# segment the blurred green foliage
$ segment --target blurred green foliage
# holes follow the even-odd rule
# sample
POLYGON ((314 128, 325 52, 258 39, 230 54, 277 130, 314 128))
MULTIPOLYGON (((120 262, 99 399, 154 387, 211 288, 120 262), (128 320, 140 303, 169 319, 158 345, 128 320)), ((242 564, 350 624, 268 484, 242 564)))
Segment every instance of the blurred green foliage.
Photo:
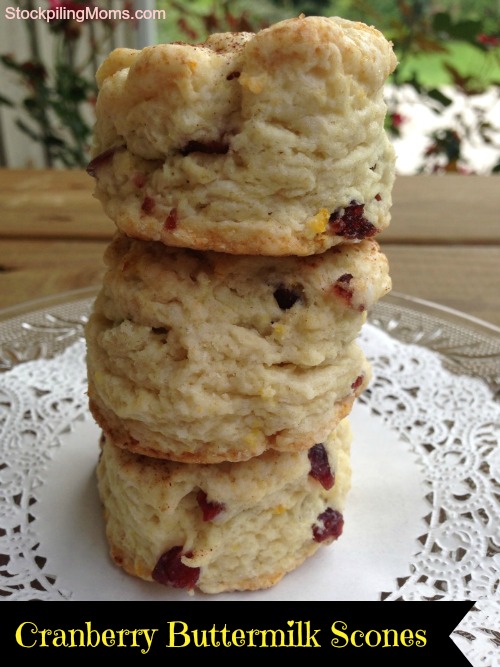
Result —
MULTIPOLYGON (((340 16, 374 25, 391 40, 400 63, 390 81, 395 86, 410 85, 438 113, 452 103, 446 84, 470 97, 493 86, 500 89, 500 0, 392 0, 258 0, 156 0, 156 7, 166 9, 167 20, 157 25, 159 42, 178 41, 203 42, 209 33, 231 31, 256 31, 278 21, 303 14, 309 15, 340 16)), ((97 55, 117 27, 111 22, 103 21, 100 27, 102 36, 99 45, 92 21, 85 28, 71 21, 53 21, 50 26, 56 62, 49 64, 42 59, 33 21, 25 21, 30 47, 30 56, 21 62, 5 52, 0 57, 0 67, 17 77, 24 91, 19 104, 0 92, 0 104, 19 110, 15 122, 23 133, 42 146, 47 166, 82 167, 87 162, 92 122, 90 113, 96 92, 93 73, 97 67, 97 55), (77 57, 83 51, 86 55, 83 61, 77 57)), ((400 134, 404 118, 389 104, 387 129, 395 138, 400 134)), ((436 151, 446 152, 449 146, 448 164, 457 165, 457 147, 434 136, 436 151)), ((42 5, 77 7, 93 4, 97 0, 39 0, 42 5)), ((487 144, 497 130, 479 117, 479 133, 487 144)), ((33 8, 36 0, 11 0, 20 8, 33 8)), ((454 127, 449 132, 459 141, 469 128, 454 127)), ((125 8, 129 0, 120 0, 125 8)), ((500 162, 492 171, 500 170, 500 162)))
POLYGON ((157 0, 157 6, 166 9, 167 21, 160 26, 159 41, 191 40, 202 41, 212 32, 235 30, 255 31, 277 21, 303 14, 309 15, 338 16, 371 24, 380 30, 393 42, 400 64, 393 77, 395 83, 409 82, 418 86, 436 86, 452 83, 475 92, 492 84, 500 85, 500 2, 496 0, 477 0, 473 3, 466 0, 378 0, 374 3, 363 0, 262 0, 258 3, 247 0, 225 0, 221 3, 210 0, 157 0))

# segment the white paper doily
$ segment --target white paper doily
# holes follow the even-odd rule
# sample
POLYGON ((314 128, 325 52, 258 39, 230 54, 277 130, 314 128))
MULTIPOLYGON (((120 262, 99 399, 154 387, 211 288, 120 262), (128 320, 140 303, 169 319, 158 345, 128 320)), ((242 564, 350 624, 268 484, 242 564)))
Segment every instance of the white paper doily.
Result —
MULTIPOLYGON (((478 600, 452 637, 474 666, 500 665, 500 448, 499 444, 500 406, 497 400, 500 374, 500 331, 452 312, 399 295, 391 295, 375 308, 360 340, 374 368, 374 381, 353 410, 353 488, 347 502, 346 529, 340 541, 315 556, 270 591, 222 596, 216 599, 267 600, 478 600)), ((87 411, 83 327, 95 290, 84 290, 17 311, 5 312, 0 327, 0 457, 0 590, 3 600, 134 600, 185 599, 184 594, 130 578, 108 562, 94 477, 98 431, 87 411)), ((210 596, 194 596, 191 601, 210 601, 210 596)))

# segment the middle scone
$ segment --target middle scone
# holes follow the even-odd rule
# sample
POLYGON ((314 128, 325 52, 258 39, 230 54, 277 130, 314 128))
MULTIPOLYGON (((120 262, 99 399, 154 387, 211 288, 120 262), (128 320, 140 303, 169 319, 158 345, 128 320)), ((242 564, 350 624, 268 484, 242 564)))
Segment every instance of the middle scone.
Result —
POLYGON ((370 306, 390 290, 387 260, 374 240, 336 247, 320 255, 305 257, 249 257, 171 248, 160 243, 139 241, 118 234, 105 252, 107 271, 86 330, 90 409, 99 425, 118 445, 133 452, 177 461, 207 463, 246 460, 267 450, 290 451, 306 449, 323 440, 350 410, 369 379, 369 365, 355 340, 370 306))

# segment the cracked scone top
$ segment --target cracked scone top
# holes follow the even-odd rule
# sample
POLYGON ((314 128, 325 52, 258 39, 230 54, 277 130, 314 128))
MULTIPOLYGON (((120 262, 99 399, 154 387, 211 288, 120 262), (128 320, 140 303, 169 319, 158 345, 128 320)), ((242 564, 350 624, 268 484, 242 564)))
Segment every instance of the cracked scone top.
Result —
POLYGON ((257 33, 215 34, 198 46, 179 43, 151 46, 140 51, 121 49, 113 51, 97 73, 99 89, 92 161, 88 170, 96 179, 96 194, 110 218, 130 237, 160 241, 168 245, 238 254, 305 255, 321 252, 343 241, 358 241, 382 231, 389 223, 395 154, 384 130, 383 84, 397 63, 390 43, 375 28, 338 18, 302 17, 286 20, 257 33))

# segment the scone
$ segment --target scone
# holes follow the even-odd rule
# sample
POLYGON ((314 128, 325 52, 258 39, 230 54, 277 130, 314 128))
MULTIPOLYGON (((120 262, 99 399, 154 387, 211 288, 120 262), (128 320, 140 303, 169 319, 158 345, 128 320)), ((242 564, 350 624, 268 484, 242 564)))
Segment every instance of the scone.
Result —
POLYGON ((112 560, 130 574, 169 586, 208 593, 266 588, 278 582, 285 574, 298 566, 321 546, 331 543, 342 533, 344 500, 350 486, 350 428, 345 419, 324 443, 319 443, 310 450, 298 453, 268 452, 247 462, 206 465, 174 463, 135 455, 115 446, 109 438, 104 438, 97 471, 100 497, 103 503, 107 537, 112 560))
POLYGON ((99 304, 102 315, 116 326, 126 320, 152 329, 157 339, 162 336, 170 354, 180 359, 187 358, 202 367, 229 358, 248 363, 265 365, 292 364, 307 367, 334 362, 346 345, 355 340, 370 308, 391 289, 387 259, 374 240, 337 246, 322 254, 306 257, 268 257, 242 256, 169 248, 160 243, 137 241, 117 233, 103 256, 107 268, 99 304))
POLYGON ((184 462, 209 463, 246 460, 270 448, 280 451, 304 450, 323 439, 350 411, 354 400, 369 382, 370 369, 362 351, 354 340, 364 320, 366 310, 389 286, 387 263, 374 241, 305 258, 287 257, 276 258, 236 256, 168 248, 159 243, 137 241, 118 235, 105 253, 108 269, 86 329, 90 408, 96 420, 116 444, 137 453, 184 462))
POLYGON ((237 254, 284 255, 310 255, 342 242, 355 242, 379 233, 389 225, 395 154, 384 129, 385 106, 382 85, 397 63, 390 43, 374 28, 339 18, 301 17, 283 21, 257 33, 217 34, 196 46, 179 43, 151 46, 140 51, 121 49, 112 52, 97 73, 99 88, 93 153, 88 172, 96 177, 96 194, 110 218, 130 237, 161 241, 167 245, 237 254))

